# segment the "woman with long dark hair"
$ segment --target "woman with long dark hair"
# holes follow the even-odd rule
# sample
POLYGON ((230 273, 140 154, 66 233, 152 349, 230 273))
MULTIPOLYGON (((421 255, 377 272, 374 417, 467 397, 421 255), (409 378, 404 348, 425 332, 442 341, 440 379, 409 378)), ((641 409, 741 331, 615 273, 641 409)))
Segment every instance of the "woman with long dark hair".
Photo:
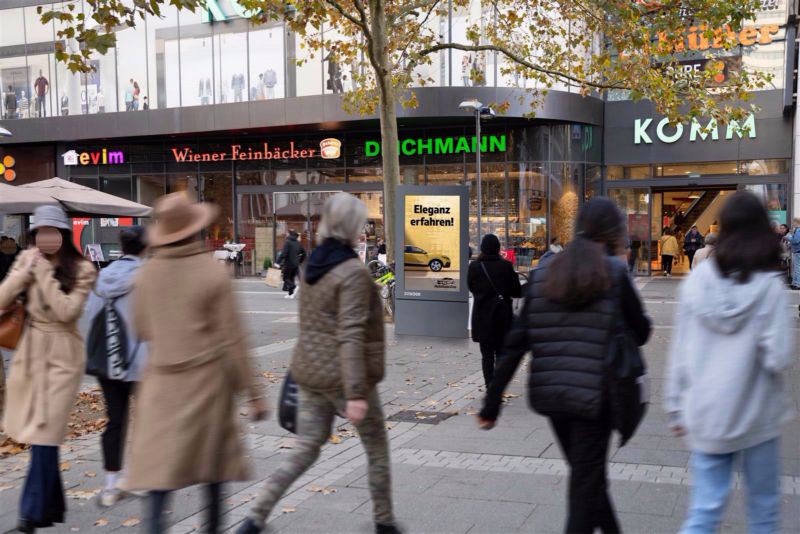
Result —
POLYGON ((720 234, 713 256, 694 269, 680 290, 677 308, 675 333, 669 355, 665 407, 670 416, 670 428, 676 436, 685 436, 692 454, 691 461, 694 482, 688 516, 682 533, 716 533, 729 495, 734 463, 741 464, 747 489, 748 532, 780 532, 780 489, 779 464, 781 427, 792 418, 790 400, 783 390, 784 376, 793 363, 796 344, 791 329, 794 320, 788 312, 789 303, 781 270, 781 237, 772 229, 767 212, 759 198, 749 192, 738 192, 728 200, 720 216, 720 234))
POLYGON ((30 240, 36 245, 20 254, 11 272, 0 286, 0 310, 22 295, 26 295, 26 308, 29 320, 12 361, 7 384, 3 425, 5 432, 16 441, 31 445, 31 458, 21 500, 17 532, 30 532, 64 522, 66 508, 59 467, 59 448, 66 436, 70 412, 74 404, 85 369, 85 353, 83 340, 76 326, 97 273, 92 264, 86 261, 72 243, 71 224, 65 213, 58 207, 47 206, 36 209, 30 240))
POLYGON ((479 343, 482 360, 482 366, 485 384, 487 389, 493 378, 497 355, 502 347, 505 336, 511 327, 513 317, 512 300, 521 296, 521 288, 518 276, 512 264, 500 256, 501 245, 497 235, 488 234, 483 237, 481 244, 481 252, 477 260, 469 265, 467 282, 469 290, 473 295, 474 299, 471 321, 471 332, 473 341, 479 343))
POLYGON ((536 412, 548 417, 566 460, 570 466, 569 509, 565 532, 591 534, 597 527, 607 534, 620 531, 608 492, 606 469, 608 448, 613 425, 605 364, 612 331, 621 320, 637 343, 642 346, 649 337, 651 325, 628 274, 626 264, 620 257, 624 248, 625 226, 622 214, 611 200, 600 196, 585 204, 578 217, 575 237, 561 253, 543 262, 531 273, 523 312, 507 337, 501 360, 479 416, 479 425, 490 430, 498 419, 503 393, 526 352, 532 352, 529 381, 530 404, 536 412))

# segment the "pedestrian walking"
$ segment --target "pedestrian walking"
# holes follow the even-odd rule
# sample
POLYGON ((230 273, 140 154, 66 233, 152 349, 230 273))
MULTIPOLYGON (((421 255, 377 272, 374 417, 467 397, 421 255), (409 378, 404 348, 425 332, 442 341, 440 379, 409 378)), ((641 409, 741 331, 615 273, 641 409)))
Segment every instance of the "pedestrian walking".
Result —
POLYGON ((717 241, 717 234, 713 233, 708 233, 704 239, 704 246, 695 253, 692 264, 692 268, 694 269, 700 266, 704 262, 713 257, 717 241))
POLYGON ((613 413, 608 393, 609 377, 604 365, 610 348, 611 333, 622 322, 638 344, 643 345, 649 337, 651 325, 629 276, 625 262, 619 258, 624 246, 625 221, 621 213, 612 201, 604 197, 596 197, 585 204, 578 217, 575 237, 561 253, 542 263, 531 273, 522 314, 507 336, 503 354, 479 416, 479 425, 486 430, 494 427, 498 418, 504 392, 526 352, 532 351, 528 383, 530 404, 535 411, 548 417, 570 469, 566 533, 591 534, 597 527, 607 534, 620 531, 608 490, 607 471, 607 455, 614 418, 623 414, 613 413))
POLYGON ((70 220, 60 208, 53 206, 36 208, 32 230, 32 240, 36 245, 20 253, 10 273, 0 286, 0 308, 5 308, 21 295, 26 294, 26 308, 29 319, 11 363, 6 390, 3 430, 17 442, 31 445, 30 463, 22 494, 16 531, 29 533, 65 521, 66 505, 60 472, 59 447, 66 437, 70 415, 85 371, 85 356, 83 340, 76 326, 97 273, 91 263, 85 261, 73 244, 70 220))
POLYGON ((473 294, 474 302, 472 312, 471 331, 473 341, 479 343, 484 380, 487 389, 493 378, 495 365, 499 351, 502 349, 504 339, 511 327, 513 317, 512 298, 521 298, 521 284, 512 264, 500 256, 500 241, 495 234, 488 234, 483 237, 481 244, 481 252, 477 260, 469 264, 467 281, 469 291, 473 294))
POLYGON ((550 242, 548 249, 540 258, 540 262, 550 257, 563 251, 563 246, 559 243, 559 239, 557 237, 553 237, 550 242))
POLYGON ((300 266, 305 259, 306 253, 300 242, 298 233, 294 230, 290 230, 279 257, 284 282, 283 286, 283 290, 287 292, 286 298, 291 299, 295 297, 295 291, 297 287, 296 280, 299 274, 300 266))
POLYGON ((795 217, 792 222, 793 226, 791 235, 787 237, 791 251, 791 262, 792 274, 791 289, 800 290, 800 217, 795 217))
POLYGON ((391 494, 389 448, 381 402, 377 389, 384 376, 385 341, 381 300, 367 268, 354 251, 367 218, 367 207, 352 195, 341 193, 330 197, 324 205, 319 235, 324 241, 311 255, 301 284, 299 336, 290 367, 290 373, 299 386, 299 406, 297 443, 291 453, 268 479, 253 503, 246 520, 237 530, 237 534, 252 534, 264 531, 266 520, 284 493, 315 461, 331 433, 336 414, 344 414, 357 429, 368 458, 369 481, 377 533, 393 534, 399 532, 394 523, 391 494))
POLYGON ((703 237, 696 226, 692 226, 690 230, 686 235, 684 239, 684 251, 689 260, 689 266, 691 270, 693 267, 693 263, 696 252, 703 247, 703 237))
POLYGON ((682 532, 686 534, 717 532, 729 494, 735 460, 740 460, 747 492, 748 531, 752 533, 774 533, 780 531, 779 510, 781 500, 779 469, 781 426, 791 418, 790 401, 783 390, 784 377, 794 360, 793 318, 787 313, 789 303, 778 269, 780 258, 780 239, 771 228, 767 212, 758 197, 747 192, 738 192, 729 199, 722 211, 720 235, 713 258, 697 267, 680 289, 676 317, 676 328, 669 354, 664 406, 670 417, 670 428, 676 436, 685 436, 691 452, 691 468, 694 480, 688 514, 682 532))
POLYGON ((680 249, 677 239, 675 238, 673 230, 667 228, 664 235, 660 239, 662 266, 666 277, 670 277, 672 273, 672 269, 675 257, 679 255, 680 249))
POLYGON ((149 534, 164 533, 163 514, 171 491, 198 484, 205 484, 208 503, 207 532, 220 532, 222 483, 248 479, 248 471, 238 426, 237 392, 248 395, 254 420, 266 416, 265 405, 255 381, 244 329, 236 304, 230 279, 224 267, 215 262, 200 238, 200 232, 216 220, 218 208, 209 204, 192 204, 184 193, 173 193, 158 200, 154 209, 155 223, 148 229, 148 242, 154 249, 153 257, 139 268, 132 297, 133 320, 137 337, 149 343, 148 359, 137 394, 127 472, 121 489, 150 491, 149 515, 146 529, 149 534))
POLYGON ((140 381, 147 354, 147 344, 142 342, 135 334, 130 300, 136 275, 143 264, 142 257, 146 250, 145 229, 139 225, 121 230, 120 239, 123 256, 100 272, 94 291, 90 294, 84 314, 89 325, 87 340, 88 372, 97 376, 105 401, 108 422, 101 439, 105 477, 105 484, 99 498, 100 506, 111 507, 125 495, 119 488, 130 403, 136 382, 140 381))

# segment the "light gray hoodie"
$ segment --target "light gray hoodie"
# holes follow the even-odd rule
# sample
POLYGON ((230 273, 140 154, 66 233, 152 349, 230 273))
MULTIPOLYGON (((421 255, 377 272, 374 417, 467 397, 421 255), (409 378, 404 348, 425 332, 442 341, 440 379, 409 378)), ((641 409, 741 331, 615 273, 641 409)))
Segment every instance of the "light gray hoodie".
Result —
POLYGON ((783 390, 784 372, 791 366, 795 347, 792 325, 794 317, 790 312, 785 286, 778 273, 756 273, 747 283, 739 284, 721 275, 714 258, 694 269, 680 289, 676 312, 676 329, 670 349, 665 397, 665 408, 675 421, 685 426, 690 449, 709 454, 722 454, 743 450, 780 436, 782 425, 793 417, 788 399, 783 390))
POLYGON ((125 256, 107 267, 100 272, 94 289, 90 294, 82 322, 87 335, 92 322, 96 315, 103 309, 106 299, 116 299, 115 306, 124 321, 128 340, 128 353, 132 359, 123 381, 140 381, 141 373, 147 357, 147 344, 136 339, 135 330, 132 323, 131 304, 131 294, 133 283, 139 268, 142 264, 142 260, 135 256, 125 256))

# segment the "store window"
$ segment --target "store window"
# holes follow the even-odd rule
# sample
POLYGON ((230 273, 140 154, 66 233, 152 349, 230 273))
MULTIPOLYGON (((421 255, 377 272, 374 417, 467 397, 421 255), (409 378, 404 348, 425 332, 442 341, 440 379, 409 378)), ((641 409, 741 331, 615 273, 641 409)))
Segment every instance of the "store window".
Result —
POLYGON ((132 200, 132 182, 130 177, 113 177, 101 176, 99 181, 100 185, 100 190, 106 193, 128 200, 132 200))
POLYGON ((250 45, 250 72, 251 100, 265 100, 285 97, 286 85, 284 63, 285 58, 284 49, 283 29, 282 25, 274 25, 269 27, 258 26, 251 28, 249 35, 250 45))
POLYGON ((548 201, 546 163, 516 163, 509 166, 508 174, 509 178, 508 212, 509 232, 507 248, 513 250, 516 266, 521 271, 526 272, 536 265, 547 247, 548 201))
POLYGON ((745 189, 757 195, 762 200, 768 211, 769 216, 772 221, 777 224, 789 224, 788 217, 788 188, 786 184, 758 184, 756 185, 746 185, 745 189))
POLYGON ((252 275, 262 271, 271 266, 275 259, 274 240, 275 223, 272 194, 243 194, 237 196, 237 214, 238 218, 237 241, 246 245, 243 254, 243 272, 252 275))
POLYGON ((214 105, 217 96, 214 88, 213 73, 213 43, 210 33, 210 26, 202 21, 202 10, 198 10, 194 13, 184 10, 179 14, 180 28, 180 60, 181 106, 214 105))
POLYGON ((166 187, 164 175, 158 174, 156 175, 148 175, 134 176, 133 181, 135 192, 135 202, 149 206, 153 206, 156 200, 165 194, 166 187))
MULTIPOLYGON (((481 235, 492 233, 498 236, 503 246, 507 245, 506 223, 505 164, 482 164, 481 169, 482 222, 481 235)), ((470 236, 477 236, 477 177, 474 164, 467 164, 467 182, 470 188, 470 236)), ((473 243, 475 250, 479 247, 479 243, 473 243)))
POLYGON ((219 103, 242 102, 249 100, 247 61, 248 47, 247 20, 236 20, 225 26, 213 25, 215 32, 214 38, 215 70, 215 80, 219 103))
POLYGON ((649 275, 651 235, 649 212, 650 193, 648 188, 625 189, 610 189, 608 195, 619 207, 626 219, 628 256, 627 257, 629 269, 633 273, 641 275, 649 275))
POLYGON ((429 185, 463 185, 465 181, 465 170, 463 162, 444 165, 428 165, 426 168, 426 183, 429 185))
POLYGON ((606 168, 606 174, 607 180, 622 180, 647 179, 652 176, 651 170, 649 165, 622 166, 620 165, 611 165, 606 168))

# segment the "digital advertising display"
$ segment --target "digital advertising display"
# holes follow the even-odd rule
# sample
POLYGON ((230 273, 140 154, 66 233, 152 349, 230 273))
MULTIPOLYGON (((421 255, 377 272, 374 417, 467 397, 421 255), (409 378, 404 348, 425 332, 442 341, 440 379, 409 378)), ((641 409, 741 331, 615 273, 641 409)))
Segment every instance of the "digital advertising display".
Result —
POLYGON ((456 195, 407 195, 405 199, 405 214, 404 218, 405 232, 403 259, 406 290, 443 291, 458 292, 461 287, 460 270, 462 258, 467 253, 460 250, 460 197, 456 195))

